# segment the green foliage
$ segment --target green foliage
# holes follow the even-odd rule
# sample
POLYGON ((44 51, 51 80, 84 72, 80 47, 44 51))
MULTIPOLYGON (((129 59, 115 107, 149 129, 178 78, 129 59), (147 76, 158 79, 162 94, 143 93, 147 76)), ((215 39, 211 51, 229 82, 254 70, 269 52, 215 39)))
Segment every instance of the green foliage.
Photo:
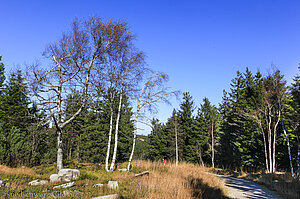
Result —
POLYGON ((169 147, 168 149, 169 144, 168 137, 165 131, 165 127, 164 125, 160 123, 158 119, 153 119, 151 123, 152 123, 152 129, 151 133, 148 137, 148 142, 149 140, 147 147, 147 151, 145 155, 147 159, 149 159, 153 161, 160 161, 163 159, 168 159, 169 155, 169 147))
POLYGON ((181 132, 178 136, 183 138, 184 145, 183 148, 183 159, 188 162, 196 162, 197 158, 196 150, 195 149, 197 136, 197 132, 193 131, 193 123, 194 119, 193 116, 193 112, 195 108, 194 106, 194 102, 191 95, 187 92, 185 92, 183 97, 183 101, 180 105, 179 116, 180 120, 181 132))

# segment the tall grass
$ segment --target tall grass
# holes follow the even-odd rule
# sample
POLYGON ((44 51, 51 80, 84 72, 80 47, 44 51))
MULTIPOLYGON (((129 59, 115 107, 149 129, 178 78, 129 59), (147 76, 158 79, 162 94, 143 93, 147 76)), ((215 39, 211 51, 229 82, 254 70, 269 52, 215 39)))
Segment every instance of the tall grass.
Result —
POLYGON ((197 166, 190 164, 182 163, 177 166, 174 163, 163 165, 157 162, 140 161, 136 164, 145 170, 149 170, 151 175, 143 177, 134 179, 133 183, 137 198, 141 197, 150 199, 159 198, 171 199, 178 198, 226 198, 225 187, 224 183, 219 178, 205 173, 205 168, 197 166))
MULTIPOLYGON (((142 161, 134 161, 131 172, 121 172, 117 170, 108 174, 102 166, 80 165, 75 163, 74 167, 80 167, 81 176, 76 182, 76 186, 68 190, 80 193, 80 198, 89 198, 111 194, 117 194, 121 195, 125 198, 136 199, 140 198, 153 199, 174 199, 203 198, 226 198, 225 187, 223 182, 218 178, 212 175, 205 173, 206 168, 190 164, 181 163, 177 166, 172 163, 164 165, 158 162, 142 161), (105 186, 99 188, 93 187, 94 184, 101 183, 106 184, 110 180, 117 180, 120 186, 119 190, 112 190, 105 186), (151 174, 138 177, 134 177, 134 174, 148 170, 151 174)), ((55 172, 55 166, 42 165, 34 168, 11 168, 4 166, 0 166, 0 178, 8 178, 12 184, 11 188, 5 188, 2 190, 11 193, 32 193, 49 194, 53 193, 60 194, 65 190, 53 190, 53 186, 57 185, 49 182, 47 185, 34 187, 28 186, 28 182, 38 178, 49 179, 50 174, 55 172)), ((77 197, 62 196, 58 198, 75 198, 77 197)), ((122 164, 118 166, 122 169, 122 164)), ((48 197, 39 197, 43 199, 48 197)))

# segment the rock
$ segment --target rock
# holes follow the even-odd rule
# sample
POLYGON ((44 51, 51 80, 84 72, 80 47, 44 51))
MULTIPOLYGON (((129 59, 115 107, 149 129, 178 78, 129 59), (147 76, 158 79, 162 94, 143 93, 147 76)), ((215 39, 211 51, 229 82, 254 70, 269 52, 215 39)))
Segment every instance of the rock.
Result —
POLYGON ((119 189, 118 182, 119 181, 109 181, 107 186, 109 187, 107 188, 113 189, 117 189, 118 190, 119 189))
POLYGON ((37 180, 32 181, 27 184, 31 186, 35 186, 44 185, 48 183, 48 181, 46 180, 41 180, 37 179, 37 180))
POLYGON ((80 175, 80 171, 76 169, 62 169, 58 172, 58 176, 62 179, 61 180, 65 181, 69 181, 78 179, 80 175))
POLYGON ((82 195, 82 192, 77 191, 75 190, 76 191, 65 190, 64 192, 63 190, 63 195, 66 196, 73 197, 77 197, 78 195, 78 197, 82 195))
POLYGON ((51 175, 50 176, 50 181, 51 183, 56 182, 61 182, 61 179, 59 175, 57 174, 53 174, 51 175))
POLYGON ((56 186, 53 187, 53 189, 69 188, 75 186, 76 185, 75 182, 70 182, 68 183, 56 186))
POLYGON ((121 168, 123 169, 118 169, 119 171, 126 172, 128 170, 125 168, 121 168))
POLYGON ((105 185, 100 183, 99 183, 92 186, 95 188, 96 187, 103 187, 105 185))
POLYGON ((0 187, 5 187, 6 183, 7 185, 8 179, 4 179, 6 180, 0 180, 0 187))
POLYGON ((123 196, 117 194, 113 194, 111 195, 102 196, 91 198, 94 199, 123 199, 123 196))

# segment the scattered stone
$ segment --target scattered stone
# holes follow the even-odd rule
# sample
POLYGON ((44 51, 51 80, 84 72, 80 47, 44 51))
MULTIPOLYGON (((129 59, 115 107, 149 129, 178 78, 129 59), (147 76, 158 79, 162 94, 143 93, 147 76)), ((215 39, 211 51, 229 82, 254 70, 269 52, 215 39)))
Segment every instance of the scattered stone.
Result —
POLYGON ((105 184, 99 183, 92 186, 95 188, 96 187, 103 187, 104 185, 105 184))
POLYGON ((121 168, 123 169, 118 169, 119 171, 126 172, 128 170, 125 168, 121 168))
POLYGON ((58 176, 62 179, 60 180, 67 181, 76 180, 78 179, 80 175, 80 171, 76 169, 62 169, 58 172, 58 176))
POLYGON ((109 187, 107 188, 114 189, 118 190, 119 189, 118 182, 119 181, 109 181, 107 186, 109 187))
POLYGON ((37 180, 32 181, 27 184, 31 186, 35 186, 44 185, 48 183, 48 181, 46 180, 41 180, 37 179, 37 180))
POLYGON ((76 185, 75 182, 70 182, 68 183, 56 186, 53 187, 53 189, 69 188, 75 186, 76 185))
POLYGON ((66 196, 72 197, 81 196, 82 194, 83 193, 78 191, 74 190, 76 191, 65 190, 64 192, 63 190, 63 195, 66 196))
POLYGON ((61 179, 59 175, 57 174, 53 174, 51 175, 50 176, 50 182, 52 183, 57 182, 61 182, 61 179))
POLYGON ((149 171, 144 171, 144 172, 137 174, 135 174, 135 177, 137 177, 145 175, 149 175, 149 171))
POLYGON ((113 194, 111 195, 102 196, 91 198, 94 199, 123 199, 123 196, 117 194, 113 194))
POLYGON ((7 185, 8 179, 4 179, 6 180, 0 180, 0 187, 5 187, 6 183, 7 185))

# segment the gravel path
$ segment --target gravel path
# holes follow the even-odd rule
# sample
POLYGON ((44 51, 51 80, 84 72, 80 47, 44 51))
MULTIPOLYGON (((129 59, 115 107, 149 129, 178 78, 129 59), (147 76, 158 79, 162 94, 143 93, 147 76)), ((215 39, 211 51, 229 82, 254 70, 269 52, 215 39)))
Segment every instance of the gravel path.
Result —
POLYGON ((220 175, 216 175, 224 181, 228 190, 228 195, 230 198, 245 199, 254 199, 258 198, 265 199, 282 199, 282 198, 264 187, 256 184, 252 182, 241 179, 220 175))

